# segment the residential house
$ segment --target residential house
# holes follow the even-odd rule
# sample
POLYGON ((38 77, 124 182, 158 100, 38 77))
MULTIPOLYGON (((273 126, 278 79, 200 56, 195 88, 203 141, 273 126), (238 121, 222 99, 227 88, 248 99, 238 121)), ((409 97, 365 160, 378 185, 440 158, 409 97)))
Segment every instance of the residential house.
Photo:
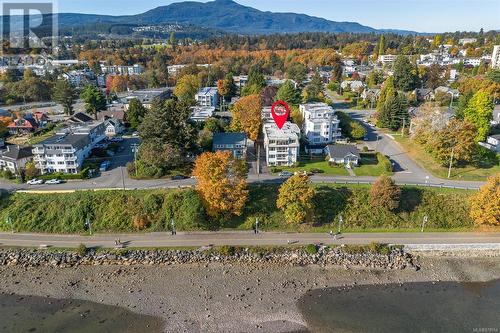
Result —
POLYGON ((21 170, 23 170, 27 162, 31 161, 33 156, 31 147, 22 147, 14 145, 8 145, 4 151, 0 152, 0 170, 9 170, 15 175, 20 175, 21 170))
POLYGON ((213 151, 230 151, 235 158, 242 159, 246 157, 247 147, 247 135, 244 133, 215 133, 213 137, 213 151))
POLYGON ((341 135, 339 127, 340 121, 335 115, 334 109, 326 103, 310 103, 306 104, 302 104, 298 107, 304 119, 302 131, 305 137, 306 137, 310 144, 314 145, 321 144, 326 144, 335 142, 336 138, 340 137, 341 135))
POLYGON ((454 99, 457 99, 460 95, 459 91, 456 89, 452 89, 446 86, 439 86, 434 90, 434 94, 438 93, 445 93, 451 95, 449 96, 453 96, 454 99))
POLYGON ((196 101, 199 106, 212 107, 217 107, 218 103, 218 91, 217 87, 202 87, 195 96, 196 101))
POLYGON ((491 121, 491 125, 496 126, 500 125, 500 105, 495 105, 493 112, 493 116, 491 121))
POLYGON ((381 89, 373 88, 369 89, 365 89, 362 93, 360 97, 365 101, 376 102, 378 99, 380 95, 381 89))
POLYGON ((105 121, 105 135, 109 138, 116 136, 120 134, 124 131, 124 127, 123 123, 119 119, 113 118, 107 118, 105 121))
POLYGON ((492 135, 488 136, 486 142, 479 142, 480 145, 487 148, 488 149, 495 152, 500 153, 500 134, 494 134, 496 135, 492 135))
POLYGON ((248 80, 248 76, 246 75, 240 75, 238 76, 233 76, 234 85, 240 89, 247 85, 248 80))
POLYGON ((349 166, 358 166, 360 158, 360 154, 358 148, 353 145, 337 144, 332 145, 328 145, 325 149, 326 149, 326 153, 328 157, 328 162, 338 164, 343 164, 349 166))
POLYGON ((496 69, 500 69, 500 45, 495 45, 493 49, 491 63, 491 68, 496 69))
POLYGON ((62 78, 66 79, 73 87, 82 87, 95 81, 96 78, 94 72, 88 69, 84 69, 86 70, 74 70, 61 74, 62 78))
POLYGON ((432 89, 422 88, 417 88, 419 89, 415 89, 413 93, 417 101, 429 101, 434 100, 434 92, 432 89))
POLYGON ((19 134, 31 133, 36 131, 39 127, 34 118, 30 117, 27 116, 27 117, 15 119, 7 126, 9 133, 14 135, 19 134))
POLYGON ((300 128, 295 124, 287 121, 280 130, 274 122, 265 122, 263 126, 264 138, 264 145, 266 156, 266 161, 268 166, 291 166, 297 162, 299 154, 300 142, 299 144, 300 128))
POLYGON ((71 117, 66 120, 67 123, 74 124, 83 124, 88 123, 93 121, 94 119, 88 115, 82 112, 78 112, 74 114, 71 117))
POLYGON ((191 108, 192 112, 190 119, 196 122, 203 122, 212 117, 214 112, 215 112, 215 107, 211 106, 195 106, 191 108))
POLYGON ((344 81, 341 83, 341 87, 343 90, 348 89, 354 92, 356 92, 363 88, 364 88, 364 84, 362 81, 356 80, 352 80, 354 81, 344 81))
POLYGON ((145 108, 150 109, 152 104, 155 99, 164 100, 170 99, 172 95, 172 90, 169 88, 160 88, 158 89, 148 89, 133 91, 126 92, 119 95, 119 101, 123 104, 125 112, 127 111, 130 103, 133 99, 137 99, 145 108))
POLYGON ((57 172, 76 174, 82 168, 84 160, 90 155, 93 148, 100 142, 106 138, 106 122, 102 121, 98 122, 88 123, 84 125, 78 125, 63 129, 59 131, 53 136, 37 144, 33 145, 33 154, 37 169, 39 169, 41 174, 47 174, 57 172))

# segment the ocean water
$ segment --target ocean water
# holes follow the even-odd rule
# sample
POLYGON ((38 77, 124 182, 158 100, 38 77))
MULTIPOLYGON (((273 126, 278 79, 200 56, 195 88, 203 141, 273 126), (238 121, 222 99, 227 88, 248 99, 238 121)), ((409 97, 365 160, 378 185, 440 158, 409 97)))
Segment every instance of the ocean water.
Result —
POLYGON ((314 290, 306 294, 297 303, 311 332, 319 333, 328 332, 430 332, 467 332, 490 333, 500 332, 500 280, 483 283, 456 283, 452 282, 391 284, 386 286, 380 285, 357 286, 353 288, 331 288, 314 290))
POLYGON ((149 316, 144 316, 133 313, 123 308, 79 300, 61 299, 54 299, 41 297, 8 295, 0 295, 0 332, 4 333, 39 332, 83 333, 106 332, 136 333, 145 332, 163 332, 164 323, 161 319, 149 316))

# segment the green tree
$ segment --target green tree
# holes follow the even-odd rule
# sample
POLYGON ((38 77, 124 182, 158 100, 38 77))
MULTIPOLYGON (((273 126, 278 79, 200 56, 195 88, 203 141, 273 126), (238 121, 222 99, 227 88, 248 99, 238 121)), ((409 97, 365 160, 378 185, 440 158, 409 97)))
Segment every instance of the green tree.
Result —
POLYGON ((200 87, 200 85, 198 77, 194 75, 189 74, 183 76, 178 80, 177 84, 174 89, 174 95, 182 102, 188 102, 192 103, 194 100, 194 98, 200 87))
POLYGON ((303 175, 295 175, 291 177, 284 183, 280 186, 276 206, 283 211, 286 221, 291 224, 298 224, 304 222, 312 222, 314 218, 313 214, 314 212, 314 205, 313 200, 316 193, 315 189, 310 185, 309 178, 303 175))
POLYGON ((262 73, 261 69, 256 66, 252 66, 249 71, 248 80, 246 85, 241 91, 241 95, 244 96, 252 95, 256 94, 260 94, 262 90, 266 85, 266 81, 263 74, 262 73))
POLYGON ((104 95, 99 88, 91 85, 87 85, 82 92, 80 96, 85 103, 85 108, 87 112, 94 115, 95 119, 97 119, 97 115, 99 111, 106 109, 106 99, 104 95))
POLYGON ((494 105, 491 98, 488 93, 483 91, 479 91, 474 94, 469 102, 467 107, 464 111, 464 118, 474 124, 477 130, 477 133, 475 137, 475 142, 485 141, 489 131, 490 126, 490 122, 493 116, 494 105))
POLYGON ((125 113, 125 119, 123 120, 129 124, 130 128, 136 130, 142 122, 144 117, 145 117, 147 111, 146 109, 139 100, 134 98, 130 101, 128 109, 125 113))
POLYGON ((286 75, 287 78, 295 81, 296 83, 301 84, 306 80, 307 74, 307 67, 301 63, 297 62, 294 62, 287 68, 286 75))
POLYGON ((416 79, 416 74, 414 71, 414 67, 410 61, 407 56, 400 55, 396 57, 393 68, 394 74, 393 73, 394 81, 394 85, 397 90, 401 90, 407 92, 415 89, 416 79))
POLYGON ((471 198, 470 203, 471 204, 470 213, 471 218, 479 225, 487 225, 500 226, 500 174, 497 174, 490 177, 485 185, 481 187, 479 191, 471 198))
POLYGON ((378 56, 383 55, 385 55, 386 46, 385 35, 381 35, 380 38, 379 42, 377 46, 378 46, 377 51, 378 56))
POLYGON ((286 80, 284 84, 282 84, 278 90, 278 91, 275 98, 277 101, 283 101, 289 104, 290 105, 298 105, 301 101, 300 93, 297 89, 296 91, 294 84, 290 80, 286 80))
POLYGON ((55 85, 53 93, 53 97, 54 101, 55 101, 63 106, 64 112, 67 115, 71 115, 74 113, 73 109, 73 105, 76 98, 76 93, 70 83, 66 80, 62 79, 57 81, 55 85))
POLYGON ((321 101, 323 97, 323 83, 319 74, 319 72, 316 72, 312 78, 310 83, 308 84, 304 90, 304 100, 308 102, 317 101, 321 101))

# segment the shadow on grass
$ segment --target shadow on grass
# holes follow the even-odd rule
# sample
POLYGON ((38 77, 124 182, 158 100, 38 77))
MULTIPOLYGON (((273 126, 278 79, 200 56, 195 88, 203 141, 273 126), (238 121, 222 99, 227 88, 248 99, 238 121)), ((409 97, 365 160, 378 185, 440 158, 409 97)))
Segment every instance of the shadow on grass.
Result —
POLYGON ((349 197, 352 195, 352 191, 346 187, 336 188, 325 186, 320 186, 316 188, 317 193, 314 199, 315 203, 315 213, 316 221, 314 226, 320 226, 334 222, 336 219, 339 213, 345 210, 347 206, 349 197))
POLYGON ((401 194, 400 205, 398 209, 401 212, 405 212, 409 213, 415 211, 421 203, 423 194, 423 190, 418 188, 412 187, 403 187, 401 190, 401 194))

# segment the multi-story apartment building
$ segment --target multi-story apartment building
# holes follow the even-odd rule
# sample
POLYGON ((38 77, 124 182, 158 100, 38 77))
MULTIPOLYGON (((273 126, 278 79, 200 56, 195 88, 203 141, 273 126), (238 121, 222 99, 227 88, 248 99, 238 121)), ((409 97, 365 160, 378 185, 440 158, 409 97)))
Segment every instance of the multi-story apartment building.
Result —
POLYGON ((37 144, 33 145, 33 152, 36 168, 40 170, 41 174, 47 174, 56 172, 69 173, 73 174, 78 172, 81 168, 85 159, 89 156, 96 144, 103 140, 106 136, 105 132, 106 128, 105 121, 69 127, 58 132, 53 136, 37 144))
POLYGON ((144 72, 144 68, 142 65, 136 64, 129 66, 107 65, 101 64, 101 72, 104 74, 125 75, 136 75, 141 74, 144 72))
POLYGON ((218 92, 217 87, 202 87, 195 96, 195 100, 196 100, 198 105, 200 106, 209 107, 217 107, 218 103, 218 92))
POLYGON ((491 62, 491 67, 495 69, 500 69, 500 45, 495 45, 493 49, 492 57, 491 62))
POLYGON ((336 117, 334 109, 326 103, 309 103, 307 104, 301 104, 299 108, 304 120, 302 130, 309 143, 313 145, 328 144, 336 141, 336 139, 341 137, 339 126, 340 122, 338 118, 336 117))
POLYGON ((378 57, 378 61, 384 65, 392 65, 395 61, 397 56, 395 55, 381 55, 378 57))
POLYGON ((274 122, 265 122, 263 126, 264 138, 264 145, 266 156, 266 161, 268 166, 290 166, 297 162, 299 154, 300 144, 299 140, 300 130, 296 124, 287 121, 280 130, 274 122))

